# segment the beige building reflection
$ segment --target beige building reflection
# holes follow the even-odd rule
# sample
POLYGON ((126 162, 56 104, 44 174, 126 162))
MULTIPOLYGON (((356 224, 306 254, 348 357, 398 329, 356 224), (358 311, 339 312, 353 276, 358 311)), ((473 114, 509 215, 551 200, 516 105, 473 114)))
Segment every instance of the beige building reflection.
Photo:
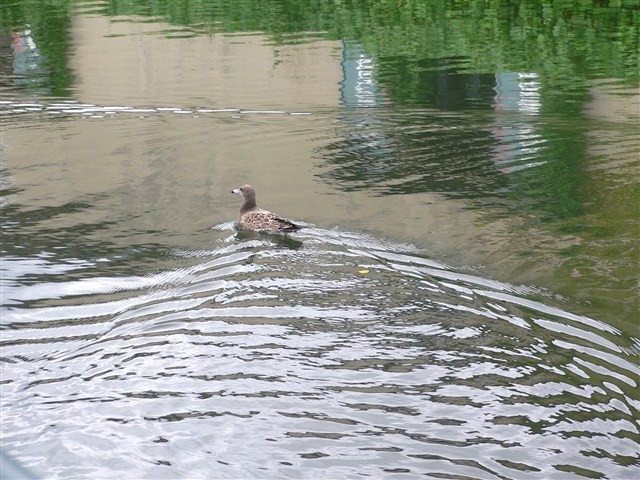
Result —
POLYGON ((179 37, 180 30, 166 24, 141 22, 131 18, 109 18, 102 16, 79 16, 73 18, 72 37, 74 46, 69 65, 76 74, 75 85, 79 96, 97 104, 124 103, 140 106, 223 107, 250 109, 304 106, 336 106, 339 101, 338 83, 342 76, 340 62, 341 42, 323 40, 289 45, 274 45, 264 36, 257 34, 224 35, 220 34, 179 37))
POLYGON ((174 232, 177 242, 192 241, 186 234, 208 231, 209 226, 234 219, 240 200, 228 193, 230 189, 248 181, 257 188, 259 203, 292 218, 329 228, 337 225, 346 230, 364 230, 379 235, 412 242, 430 236, 450 249, 481 233, 474 227, 475 215, 452 201, 443 202, 435 193, 376 198, 367 192, 345 192, 317 177, 326 168, 319 152, 340 138, 342 122, 343 43, 335 41, 317 40, 287 45, 274 45, 263 35, 216 35, 173 38, 173 26, 159 23, 143 23, 130 18, 112 19, 102 16, 79 16, 72 18, 70 64, 74 77, 74 99, 91 104, 161 109, 175 106, 192 112, 186 115, 162 111, 150 113, 120 113, 102 118, 74 115, 53 119, 42 117, 29 130, 12 124, 7 135, 14 148, 12 156, 28 164, 39 156, 39 168, 21 168, 16 181, 28 186, 21 195, 33 207, 70 203, 86 197, 97 203, 94 208, 52 219, 51 228, 104 221, 115 222, 122 231, 110 240, 154 243, 156 231, 174 232), (286 113, 197 113, 197 108, 234 108, 257 111, 281 110, 286 113), (124 219, 113 217, 126 211, 124 219), (42 145, 48 146, 43 156, 42 145), (291 115, 308 112, 312 115, 291 115))
MULTIPOLYGON (((34 208, 68 204, 83 198, 95 198, 96 208, 55 218, 52 228, 111 220, 136 231, 170 230, 178 234, 200 230, 234 218, 238 207, 238 198, 229 194, 231 188, 250 181, 263 193, 262 200, 296 218, 314 219, 307 210, 318 204, 311 201, 306 208, 293 199, 301 189, 313 193, 316 186, 311 172, 313 151, 324 144, 305 115, 288 115, 296 110, 338 106, 340 74, 340 42, 320 41, 273 47, 262 35, 217 35, 170 39, 172 26, 160 23, 144 23, 124 18, 112 20, 104 16, 77 16, 72 19, 69 66, 73 74, 74 99, 94 105, 155 108, 178 107, 195 113, 183 115, 162 111, 151 113, 105 115, 101 118, 79 115, 38 117, 27 128, 19 122, 5 125, 4 139, 11 151, 8 167, 15 172, 16 185, 22 189, 19 201, 34 208), (286 110, 287 114, 240 114, 232 112, 196 114, 198 108, 218 109, 231 107, 246 110, 286 110), (128 218, 108 218, 124 208, 130 212, 128 218)), ((123 233, 123 241, 154 241, 154 238, 129 238, 123 233)))

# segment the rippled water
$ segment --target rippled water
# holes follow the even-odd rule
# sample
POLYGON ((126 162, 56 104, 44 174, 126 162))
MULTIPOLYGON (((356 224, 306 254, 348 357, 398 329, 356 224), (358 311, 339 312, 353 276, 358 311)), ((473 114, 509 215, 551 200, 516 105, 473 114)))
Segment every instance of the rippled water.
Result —
MULTIPOLYGON (((638 370, 632 363, 640 345, 625 342, 620 331, 600 321, 568 312, 562 301, 528 287, 518 287, 459 272, 418 254, 415 249, 337 230, 306 229, 294 237, 240 235, 222 223, 209 249, 165 251, 158 272, 141 276, 103 276, 96 265, 69 262, 69 270, 94 272, 69 279, 69 273, 54 269, 37 283, 4 290, 11 304, 3 310, 3 442, 18 446, 22 460, 48 475, 140 478, 215 477, 222 478, 350 478, 361 475, 381 477, 392 473, 473 478, 547 478, 561 472, 631 479, 630 467, 637 461, 638 370)), ((40 271, 51 263, 42 257, 40 271)))
MULTIPOLYGON (((499 253, 515 227, 495 228, 503 218, 491 193, 514 185, 489 173, 496 168, 486 144, 470 150, 483 127, 478 118, 456 118, 412 112, 423 120, 412 127, 399 125, 403 115, 387 117, 372 127, 371 111, 350 113, 336 136, 336 120, 326 112, 228 109, 137 108, 55 103, 3 105, 13 132, 40 131, 54 148, 38 159, 23 145, 7 179, 3 218, 2 443, 25 464, 45 477, 202 478, 352 478, 363 475, 378 477, 529 478, 584 477, 633 478, 638 469, 638 338, 616 320, 580 313, 591 310, 548 289, 489 279, 471 259, 499 253), (310 188, 311 201, 291 202, 287 191, 262 194, 294 217, 318 222, 291 236, 241 234, 232 229, 237 199, 222 189, 242 182, 237 172, 207 174, 206 136, 214 128, 231 143, 258 130, 275 157, 282 154, 294 137, 327 163, 316 167, 319 177, 348 193, 331 195, 310 188), (424 178, 473 200, 454 212, 415 192, 424 178), (61 145, 88 137, 118 139, 105 143, 113 163, 82 167, 88 146, 65 152, 61 145), (401 162, 382 163, 383 156, 410 157, 432 158, 423 168, 404 173, 401 162), (492 202, 488 228, 471 230, 465 219, 492 202), (154 167, 140 177, 132 174, 131 155, 154 167), (176 160, 185 167, 175 170, 176 150, 189 149, 197 160, 176 160), (493 241, 466 252, 459 246, 490 237, 493 241), (444 149, 418 138, 443 136, 444 149), (445 159, 450 151, 469 154, 452 163, 445 159), (117 135, 131 128, 142 129, 135 137, 117 135), (167 139, 164 122, 176 129, 167 139), (384 241, 380 231, 400 239, 384 241), (82 180, 90 171, 98 182, 82 180), (459 176, 468 167, 475 175, 459 176), (393 140, 401 132, 405 142, 393 140)), ((514 153, 500 168, 540 169, 545 163, 522 151, 519 143, 509 144, 514 153)), ((539 250, 535 263, 549 259, 555 244, 539 250)), ((506 264, 529 247, 525 245, 501 257, 506 264)), ((608 265, 623 269, 624 260, 612 259, 608 265)), ((235 144, 237 157, 245 155, 242 145, 235 144)), ((271 162, 257 170, 265 176, 271 162)))
POLYGON ((201 25, 167 25, 157 18, 106 17, 105 3, 79 3, 68 23, 68 95, 54 94, 55 72, 28 25, 14 29, 12 57, 2 56, 0 68, 11 73, 0 80, 2 241, 0 335, 1 448, 42 478, 295 478, 634 479, 640 474, 640 336, 638 330, 637 89, 618 78, 606 78, 607 66, 595 61, 596 80, 573 87, 531 71, 475 73, 471 57, 444 55, 411 63, 401 55, 372 55, 355 42, 330 40, 320 33, 297 32, 273 39, 251 31, 218 36, 201 25), (289 236, 240 233, 233 228, 239 200, 228 191, 248 181, 258 189, 258 202, 306 227, 289 236), (413 85, 395 77, 421 79, 413 85))

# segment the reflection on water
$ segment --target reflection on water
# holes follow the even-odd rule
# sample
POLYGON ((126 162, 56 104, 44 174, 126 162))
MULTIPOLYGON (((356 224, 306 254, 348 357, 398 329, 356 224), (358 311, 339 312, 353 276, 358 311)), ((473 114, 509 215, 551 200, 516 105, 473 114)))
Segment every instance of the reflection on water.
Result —
POLYGON ((445 7, 438 2, 402 9, 402 5, 305 3, 194 1, 177 10, 173 2, 57 3, 34 9, 9 4, 0 35, 29 43, 33 69, 15 48, 0 58, 0 77, 2 241, 0 335, 2 448, 47 478, 355 478, 635 478, 638 472, 639 434, 637 298, 637 91, 632 70, 635 30, 625 10, 549 4, 540 14, 537 1, 506 9, 445 7), (279 212, 307 227, 289 236, 254 234, 232 230, 238 205, 229 188, 249 182, 258 187, 260 205, 279 212), (586 74, 574 60, 584 53, 591 60, 586 74))
POLYGON ((167 112, 177 114, 186 114, 191 115, 220 113, 225 114, 276 114, 307 115, 309 112, 287 112, 280 110, 250 110, 235 108, 206 108, 184 109, 180 107, 150 107, 144 108, 112 105, 106 106, 100 106, 72 101, 46 104, 34 103, 19 103, 8 101, 0 101, 1 111, 4 115, 37 112, 64 115, 79 115, 90 118, 99 118, 119 114, 136 114, 142 117, 147 114, 167 112))
MULTIPOLYGON (((13 51, 13 70, 16 77, 16 84, 30 91, 33 86, 42 88, 49 77, 50 72, 46 65, 46 61, 39 49, 33 37, 33 33, 28 27, 26 30, 14 32, 11 47, 13 51)), ((40 94, 45 94, 50 93, 45 88, 40 94)))
POLYGON ((166 260, 156 256, 156 265, 178 265, 146 276, 102 277, 98 266, 78 263, 77 268, 94 270, 90 277, 65 281, 66 271, 53 269, 35 285, 17 285, 4 291, 9 305, 3 310, 3 427, 6 444, 23 444, 19 454, 30 465, 50 475, 48 453, 55 451, 60 476, 191 477, 313 477, 319 469, 332 478, 395 473, 514 478, 527 471, 542 479, 560 472, 630 478, 629 467, 636 461, 638 404, 633 397, 640 379, 633 363, 635 345, 626 343, 620 331, 600 321, 565 311, 564 306, 541 292, 453 271, 444 265, 417 255, 411 248, 343 232, 307 228, 295 238, 304 246, 293 250, 268 236, 237 238, 226 223, 214 232, 216 246, 208 250, 173 251, 166 260), (38 431, 23 431, 24 411, 38 431))

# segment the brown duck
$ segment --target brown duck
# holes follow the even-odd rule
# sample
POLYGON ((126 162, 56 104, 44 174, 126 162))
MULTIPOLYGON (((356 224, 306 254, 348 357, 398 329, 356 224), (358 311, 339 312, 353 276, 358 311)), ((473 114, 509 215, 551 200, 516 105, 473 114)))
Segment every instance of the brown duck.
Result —
POLYGON ((256 196, 254 188, 250 185, 244 185, 230 192, 242 195, 244 200, 240 208, 238 219, 238 229, 245 230, 260 232, 292 232, 298 230, 299 226, 269 211, 261 209, 256 205, 256 196))

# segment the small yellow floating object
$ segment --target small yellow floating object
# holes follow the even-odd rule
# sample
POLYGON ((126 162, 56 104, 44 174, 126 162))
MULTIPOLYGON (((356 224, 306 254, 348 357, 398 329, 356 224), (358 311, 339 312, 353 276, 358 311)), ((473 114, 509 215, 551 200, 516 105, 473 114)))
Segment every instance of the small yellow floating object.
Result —
POLYGON ((369 273, 369 270, 368 269, 362 269, 357 272, 361 274, 365 274, 369 273))

